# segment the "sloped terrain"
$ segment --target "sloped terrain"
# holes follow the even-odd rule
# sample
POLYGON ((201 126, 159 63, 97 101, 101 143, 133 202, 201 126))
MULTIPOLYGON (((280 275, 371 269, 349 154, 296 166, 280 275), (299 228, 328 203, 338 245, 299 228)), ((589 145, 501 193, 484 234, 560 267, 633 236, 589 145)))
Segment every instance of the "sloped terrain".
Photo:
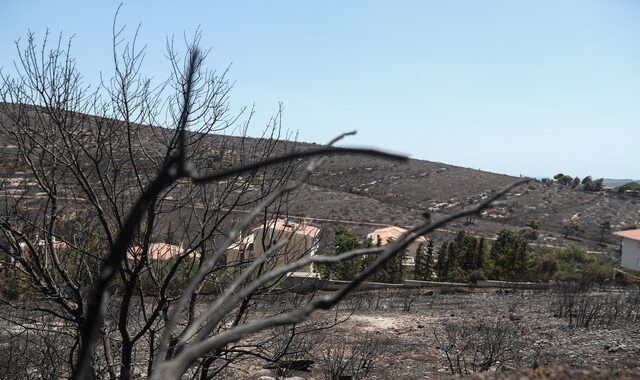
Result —
MULTIPOLYGON (((305 216, 322 225, 347 224, 362 234, 378 225, 392 224, 402 226, 409 226, 421 221, 426 210, 434 216, 453 213, 487 198, 496 191, 520 179, 515 177, 428 161, 411 159, 403 163, 361 156, 334 156, 318 169, 303 188, 298 192, 290 211, 293 216, 305 216)), ((474 220, 461 220, 434 234, 436 240, 445 239, 450 233, 463 229, 490 238, 501 228, 521 229, 531 220, 540 220, 540 236, 531 244, 562 245, 568 243, 564 237, 563 222, 571 220, 579 224, 586 232, 569 238, 580 241, 592 250, 614 252, 620 242, 604 230, 606 245, 599 244, 602 232, 599 227, 602 221, 609 220, 614 230, 640 221, 640 199, 627 195, 603 192, 585 192, 555 183, 547 183, 534 180, 508 193, 503 204, 484 213, 482 218, 474 220)), ((224 136, 210 136, 218 147, 211 151, 212 160, 223 160, 237 152, 241 143, 245 151, 255 151, 261 140, 224 136)), ((6 135, 0 142, 0 178, 21 178, 23 169, 13 165, 16 149, 6 135)), ((147 126, 138 138, 144 139, 146 146, 153 147, 157 154, 162 154, 163 143, 170 134, 170 130, 147 126)), ((291 149, 313 149, 317 144, 281 142, 272 153, 280 154, 291 149)), ((10 191, 11 183, 5 181, 4 188, 10 191)))
MULTIPOLYGON (((410 225, 420 219, 422 213, 428 210, 436 215, 453 213, 478 202, 520 178, 421 160, 411 160, 405 164, 366 158, 340 157, 332 159, 313 176, 310 183, 318 187, 316 191, 349 193, 361 197, 345 204, 342 217, 347 220, 361 207, 368 207, 363 203, 358 203, 357 199, 371 198, 383 203, 405 208, 405 213, 388 222, 381 218, 369 219, 392 224, 410 225)), ((600 224, 607 219, 615 230, 640 220, 640 200, 633 197, 612 192, 586 192, 558 184, 534 180, 506 194, 502 205, 484 213, 482 218, 466 225, 459 223, 449 226, 450 231, 462 228, 489 237, 499 229, 505 227, 520 230, 531 220, 540 220, 541 236, 533 244, 565 245, 563 222, 571 220, 579 224, 586 232, 577 236, 568 235, 573 241, 580 240, 592 249, 603 250, 599 243, 601 236, 600 224)), ((618 243, 605 231, 605 242, 618 243)))

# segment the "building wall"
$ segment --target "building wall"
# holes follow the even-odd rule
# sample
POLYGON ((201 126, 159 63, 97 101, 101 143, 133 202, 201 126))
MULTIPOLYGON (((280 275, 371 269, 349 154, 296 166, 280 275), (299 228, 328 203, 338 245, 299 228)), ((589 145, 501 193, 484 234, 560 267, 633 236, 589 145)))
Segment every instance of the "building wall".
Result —
MULTIPOLYGON (((306 255, 315 255, 318 245, 318 240, 313 237, 292 231, 285 231, 277 229, 260 227, 256 232, 254 243, 254 248, 252 252, 252 258, 261 255, 271 247, 284 240, 286 243, 283 247, 279 248, 273 256, 268 262, 270 267, 275 267, 284 265, 293 262, 306 255)), ((313 272, 313 264, 308 266, 296 269, 297 272, 313 272)))
MULTIPOLYGON (((405 279, 414 279, 415 271, 415 260, 417 251, 421 244, 425 245, 426 249, 426 239, 423 237, 418 237, 402 252, 403 256, 403 275, 405 279)), ((390 240, 394 240, 401 236, 407 230, 400 228, 389 227, 378 229, 368 234, 367 237, 373 245, 377 244, 378 237, 380 237, 381 244, 384 245, 388 244, 390 240)))
MULTIPOLYGON (((417 250, 420 245, 424 244, 426 248, 426 239, 422 238, 418 238, 411 243, 404 251, 403 253, 406 258, 412 258, 409 262, 414 262, 416 255, 417 250)), ((377 237, 380 236, 382 245, 386 245, 390 239, 395 239, 399 237, 400 233, 396 235, 392 235, 388 233, 384 233, 379 234, 377 230, 367 235, 369 240, 370 239, 372 244, 375 245, 377 244, 377 237)))
POLYGON ((254 235, 249 235, 237 243, 232 244, 226 251, 226 262, 228 267, 235 269, 242 269, 240 265, 250 258, 247 252, 253 249, 254 235))
POLYGON ((640 241, 635 240, 627 238, 623 238, 622 251, 622 262, 621 264, 623 268, 636 271, 640 271, 640 241))

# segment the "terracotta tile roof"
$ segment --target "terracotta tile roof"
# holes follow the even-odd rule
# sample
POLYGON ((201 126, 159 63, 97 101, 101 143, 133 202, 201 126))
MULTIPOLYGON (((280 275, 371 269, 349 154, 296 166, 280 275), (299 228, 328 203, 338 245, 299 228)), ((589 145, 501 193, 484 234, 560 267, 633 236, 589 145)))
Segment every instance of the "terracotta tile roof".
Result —
POLYGON ((309 225, 304 222, 300 223, 295 223, 282 219, 277 219, 268 223, 267 228, 272 228, 279 231, 292 232, 312 237, 316 237, 321 230, 317 227, 309 225))
POLYGON ((613 235, 640 241, 640 229, 633 229, 635 230, 630 230, 620 231, 614 232, 613 235))
MULTIPOLYGON (((151 243, 148 250, 149 260, 160 261, 160 260, 165 261, 178 256, 184 253, 185 249, 181 246, 174 245, 166 243, 151 243)), ((127 260, 134 260, 139 258, 139 256, 142 252, 142 246, 133 246, 128 250, 127 255, 127 260)), ((190 256, 194 257, 198 256, 196 252, 192 252, 190 256)))
MULTIPOLYGON (((384 245, 389 237, 390 238, 397 239, 403 234, 407 232, 407 230, 401 227, 395 226, 388 226, 390 227, 385 227, 377 229, 367 235, 368 238, 372 240, 373 243, 375 243, 375 238, 376 240, 379 235, 384 245)), ((415 241, 424 243, 427 240, 422 236, 420 236, 415 239, 415 241)))

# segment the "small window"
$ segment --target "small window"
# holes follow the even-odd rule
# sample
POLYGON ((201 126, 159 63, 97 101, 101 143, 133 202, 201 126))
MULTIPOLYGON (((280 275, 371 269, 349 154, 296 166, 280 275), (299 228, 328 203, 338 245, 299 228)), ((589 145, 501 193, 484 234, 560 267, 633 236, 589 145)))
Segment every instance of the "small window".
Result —
POLYGON ((637 267, 640 268, 640 258, 637 258, 637 267))

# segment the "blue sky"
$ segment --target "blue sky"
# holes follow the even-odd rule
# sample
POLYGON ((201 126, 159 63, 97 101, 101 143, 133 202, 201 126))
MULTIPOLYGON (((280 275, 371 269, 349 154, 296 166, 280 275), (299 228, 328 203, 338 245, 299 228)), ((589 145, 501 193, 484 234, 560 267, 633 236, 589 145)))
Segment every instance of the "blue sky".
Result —
MULTIPOLYGON (((139 41, 148 47, 143 71, 160 80, 170 71, 164 56, 166 36, 175 35, 177 40, 201 27, 203 48, 213 48, 207 64, 222 70, 231 63, 230 78, 236 80, 231 106, 256 105, 257 113, 251 132, 257 135, 281 100, 285 104, 284 127, 298 132, 302 141, 324 142, 344 131, 357 129, 359 134, 348 141, 348 145, 366 145, 404 153, 419 158, 514 175, 552 176, 557 172, 615 178, 639 178, 640 121, 640 2, 631 0, 521 1, 253 1, 124 1, 118 22, 126 24, 129 37, 141 23, 139 41)), ((7 1, 2 5, 3 21, 0 25, 0 67, 10 73, 16 56, 14 42, 30 29, 41 37, 48 27, 53 34, 75 35, 72 49, 87 82, 97 81, 100 70, 108 74, 111 67, 111 26, 119 1, 7 1)))

